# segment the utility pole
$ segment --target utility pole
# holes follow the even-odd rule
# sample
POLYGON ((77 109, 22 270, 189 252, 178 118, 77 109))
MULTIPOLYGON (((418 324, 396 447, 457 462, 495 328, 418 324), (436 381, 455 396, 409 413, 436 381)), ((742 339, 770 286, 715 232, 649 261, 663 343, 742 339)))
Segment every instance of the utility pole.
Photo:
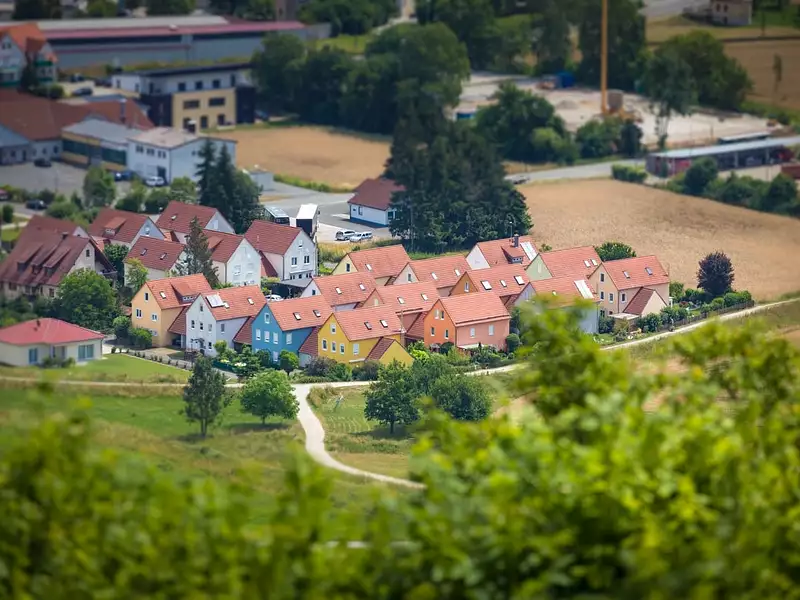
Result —
POLYGON ((602 0, 601 38, 601 115, 608 115, 607 94, 608 48, 608 0, 602 0))

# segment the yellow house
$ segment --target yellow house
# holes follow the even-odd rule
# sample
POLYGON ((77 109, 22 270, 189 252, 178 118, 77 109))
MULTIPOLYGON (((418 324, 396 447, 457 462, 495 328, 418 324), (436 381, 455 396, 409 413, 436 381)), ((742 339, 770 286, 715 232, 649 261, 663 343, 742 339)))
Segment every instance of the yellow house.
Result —
POLYGON ((411 260, 401 244, 393 245, 367 249, 348 253, 333 270, 332 275, 356 272, 363 273, 369 273, 375 280, 376 284, 380 286, 391 284, 411 260))
POLYGON ((161 279, 146 282, 133 298, 131 305, 132 309, 131 318, 132 327, 137 327, 147 329, 152 333, 153 347, 168 347, 172 345, 174 335, 168 330, 173 323, 194 300, 199 294, 211 292, 212 288, 202 274, 161 279))
POLYGON ((332 313, 317 332, 317 355, 351 365, 368 360, 374 360, 387 365, 395 360, 409 366, 413 360, 402 345, 404 329, 392 306, 372 306, 353 310, 332 313))
POLYGON ((628 315, 640 316, 658 312, 669 304, 669 275, 656 256, 645 256, 604 262, 588 277, 592 289, 596 290, 599 301, 600 316, 628 315))
POLYGON ((128 138, 142 132, 133 128, 99 119, 88 119, 63 128, 62 133, 62 144, 63 148, 61 156, 63 161, 83 167, 100 166, 105 170, 116 171, 127 171, 128 138))

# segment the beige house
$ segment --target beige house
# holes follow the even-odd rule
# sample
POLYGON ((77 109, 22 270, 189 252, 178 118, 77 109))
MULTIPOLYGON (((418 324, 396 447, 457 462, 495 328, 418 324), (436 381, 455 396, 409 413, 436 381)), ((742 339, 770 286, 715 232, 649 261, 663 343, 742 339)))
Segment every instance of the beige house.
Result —
POLYGON ((347 253, 331 273, 335 275, 357 272, 371 275, 377 285, 387 285, 393 283, 398 277, 401 272, 411 260, 402 245, 393 245, 373 248, 347 253))
POLYGON ((61 360, 72 359, 79 363, 102 358, 102 342, 105 334, 52 318, 41 318, 20 323, 0 329, 0 362, 17 367, 41 365, 47 358, 56 358, 61 360))
POLYGON ((753 7, 752 0, 711 0, 710 4, 712 21, 717 24, 735 26, 746 26, 752 24, 753 7))
POLYGON ((588 278, 600 301, 599 306, 601 316, 642 316, 659 311, 670 303, 669 292, 669 275, 655 255, 604 262, 588 278))

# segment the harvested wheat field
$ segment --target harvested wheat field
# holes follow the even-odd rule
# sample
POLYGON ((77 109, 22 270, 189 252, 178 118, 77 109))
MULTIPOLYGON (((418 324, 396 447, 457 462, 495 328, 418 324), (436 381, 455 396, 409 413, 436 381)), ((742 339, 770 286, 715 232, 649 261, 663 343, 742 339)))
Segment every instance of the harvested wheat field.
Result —
POLYGON ((776 41, 758 41, 743 43, 729 43, 724 46, 726 54, 738 60, 746 69, 754 85, 751 98, 756 101, 783 106, 788 108, 800 110, 800 43, 799 39, 776 41), (775 55, 781 56, 783 65, 782 79, 776 95, 774 91, 774 76, 773 65, 775 55))
POLYGON ((709 252, 721 250, 728 254, 735 266, 735 288, 748 290, 759 300, 771 299, 800 289, 800 220, 757 212, 704 199, 680 195, 635 184, 594 180, 590 181, 530 185, 519 188, 526 196, 534 227, 533 236, 538 243, 546 242, 555 249, 598 244, 608 240, 622 241, 631 245, 639 255, 656 254, 674 280, 695 288, 698 261, 709 252))
POLYGON ((309 181, 319 182, 338 187, 354 188, 366 178, 379 176, 389 155, 389 142, 378 138, 372 139, 335 131, 325 127, 276 127, 247 129, 225 132, 224 136, 237 141, 237 165, 248 169, 256 165, 277 174, 294 177, 309 181))

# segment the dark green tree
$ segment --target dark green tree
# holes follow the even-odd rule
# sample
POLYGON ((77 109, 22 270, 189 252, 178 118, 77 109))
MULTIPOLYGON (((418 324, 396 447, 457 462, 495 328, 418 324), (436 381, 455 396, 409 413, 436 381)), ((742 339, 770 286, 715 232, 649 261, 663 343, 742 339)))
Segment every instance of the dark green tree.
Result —
POLYGON ((190 13, 194 10, 194 0, 144 0, 144 4, 147 10, 147 14, 151 16, 164 15, 186 15, 190 13))
POLYGON ((471 377, 461 374, 441 377, 433 385, 430 394, 436 407, 450 415, 454 419, 464 421, 480 421, 491 415, 492 403, 487 386, 483 379, 479 377, 471 377))
POLYGON ((797 184, 794 179, 783 173, 779 173, 770 183, 766 194, 762 197, 760 209, 769 212, 791 212, 798 203, 798 191, 797 184))
POLYGON ((126 246, 119 244, 109 244, 103 249, 103 253, 112 265, 117 274, 118 283, 123 283, 124 279, 124 262, 129 250, 126 246))
POLYGON ((171 188, 153 188, 147 195, 143 205, 144 210, 147 214, 156 215, 160 214, 166 207, 173 198, 171 188))
POLYGON ((13 223, 14 215, 14 207, 10 204, 2 204, 2 223, 7 224, 13 223))
POLYGON ((385 24, 389 18, 397 14, 397 3, 392 0, 312 0, 302 5, 299 15, 302 21, 308 23, 329 23, 331 27, 331 36, 335 37, 342 34, 355 35, 365 34, 375 27, 385 24))
POLYGON ((703 196, 710 184, 716 180, 719 172, 717 163, 715 159, 710 157, 703 157, 693 162, 691 166, 685 172, 683 185, 685 193, 692 195, 699 196, 703 196))
POLYGON ((299 85, 306 52, 305 44, 296 36, 291 34, 275 34, 264 37, 261 48, 254 53, 253 59, 252 74, 257 90, 260 102, 270 111, 281 112, 293 109, 297 90, 299 85))
POLYGON ((553 0, 548 0, 543 10, 537 17, 535 22, 532 49, 536 56, 537 62, 537 69, 542 73, 553 73, 566 69, 572 59, 573 48, 570 24, 568 14, 563 5, 557 3, 553 0))
POLYGON ((145 201, 148 195, 148 190, 141 182, 134 182, 130 188, 127 194, 118 200, 115 207, 118 209, 137 213, 143 210, 145 201))
POLYGON ((579 145, 581 158, 599 158, 609 156, 617 152, 622 129, 622 122, 618 119, 613 117, 604 119, 592 119, 583 124, 576 133, 575 141, 579 145))
POLYGON ((286 419, 293 419, 297 416, 299 405, 286 373, 278 370, 270 369, 248 379, 242 390, 240 398, 243 412, 256 416, 264 423, 268 417, 280 417, 286 419))
POLYGON ((345 84, 356 64, 350 56, 341 50, 325 47, 321 50, 310 51, 303 66, 300 83, 294 101, 294 108, 302 119, 314 123, 334 125, 340 121, 340 106, 345 90, 345 84))
POLYGON ((62 16, 61 6, 59 0, 18 0, 13 3, 14 10, 12 14, 12 19, 18 21, 60 19, 62 16))
POLYGON ((612 241, 608 241, 600 245, 595 247, 595 250, 602 261, 610 261, 636 257, 636 252, 628 245, 621 242, 612 241))
POLYGON ((629 119, 624 121, 620 132, 619 147, 619 151, 623 156, 630 157, 634 157, 639 156, 642 151, 642 145, 641 141, 644 134, 635 121, 629 119))
POLYGON ((415 360, 410 369, 410 375, 417 392, 417 396, 431 395, 433 387, 437 380, 455 374, 454 368, 443 354, 432 353, 425 356, 425 359, 415 360))
POLYGON ((197 219, 195 217, 190 224, 190 232, 186 239, 185 254, 185 258, 177 262, 175 268, 178 275, 203 274, 210 285, 214 288, 218 287, 220 283, 216 269, 213 265, 212 257, 212 253, 208 246, 208 240, 204 232, 197 219))
POLYGON ((396 361, 380 370, 377 381, 371 384, 365 395, 366 400, 364 415, 367 420, 376 421, 389 427, 390 433, 394 433, 395 424, 408 425, 419 419, 419 409, 416 404, 417 398, 417 390, 412 379, 409 375, 409 369, 396 361))
POLYGON ((117 298, 109 281, 101 275, 90 269, 80 269, 66 275, 59 284, 57 294, 53 304, 54 315, 58 318, 80 326, 99 331, 110 331, 113 320, 119 315, 119 308, 117 298))
POLYGON ((717 298, 732 290, 733 282, 735 277, 733 265, 729 258, 722 252, 717 251, 709 254, 700 261, 697 275, 699 288, 710 294, 712 298, 717 298))
POLYGON ((279 367, 288 374, 299 368, 299 359, 296 353, 286 350, 282 350, 279 355, 279 367))
POLYGON ((199 151, 199 161, 195 175, 197 180, 198 200, 199 204, 207 206, 213 206, 219 192, 219 188, 216 176, 216 163, 217 159, 215 146, 210 139, 206 139, 199 151))
POLYGON ((665 148, 668 134, 669 119, 675 114, 688 115, 697 100, 697 87, 689 64, 675 47, 670 45, 661 45, 653 54, 647 64, 644 80, 644 85, 651 102, 651 107, 656 116, 656 133, 660 148, 665 148))
POLYGON ((487 68, 493 63, 499 37, 493 8, 491 0, 417 0, 415 7, 418 20, 423 24, 434 22, 439 22, 447 25, 466 46, 470 62, 473 68, 480 69, 487 68))
POLYGON ((230 404, 231 400, 225 389, 226 377, 220 372, 213 368, 211 359, 200 355, 195 361, 191 375, 187 384, 184 388, 183 395, 184 406, 182 412, 188 421, 200 424, 200 435, 205 439, 209 426, 219 421, 225 408, 230 404))
POLYGON ((169 199, 189 204, 193 204, 197 203, 197 184, 188 177, 177 177, 172 180, 168 189, 169 199))

